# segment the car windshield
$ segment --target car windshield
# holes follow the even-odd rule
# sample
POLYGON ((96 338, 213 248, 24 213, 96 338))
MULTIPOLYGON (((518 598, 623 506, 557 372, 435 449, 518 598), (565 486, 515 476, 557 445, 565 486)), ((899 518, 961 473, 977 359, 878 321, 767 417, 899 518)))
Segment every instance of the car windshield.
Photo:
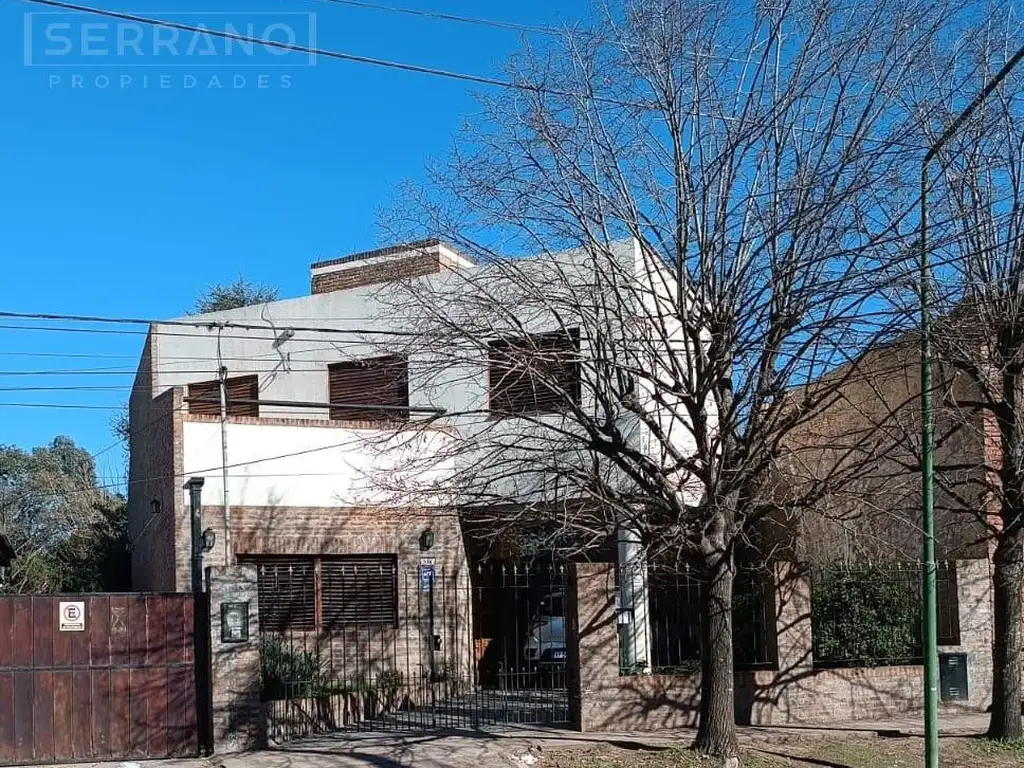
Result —
POLYGON ((541 616, 561 617, 564 616, 564 596, 560 594, 546 595, 542 600, 538 609, 537 614, 541 616))

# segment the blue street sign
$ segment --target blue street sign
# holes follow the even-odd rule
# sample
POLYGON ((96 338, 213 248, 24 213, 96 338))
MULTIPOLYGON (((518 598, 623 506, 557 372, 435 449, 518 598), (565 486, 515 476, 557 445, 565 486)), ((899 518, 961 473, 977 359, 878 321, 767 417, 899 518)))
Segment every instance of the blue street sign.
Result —
POLYGON ((433 565, 420 565, 420 582, 421 590, 424 594, 430 592, 434 581, 435 569, 433 565))

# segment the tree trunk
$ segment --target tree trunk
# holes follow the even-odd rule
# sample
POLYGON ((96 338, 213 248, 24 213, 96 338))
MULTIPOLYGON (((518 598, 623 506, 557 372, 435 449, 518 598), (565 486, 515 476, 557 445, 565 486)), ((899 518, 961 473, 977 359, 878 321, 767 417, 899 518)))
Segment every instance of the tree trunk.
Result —
POLYGON ((722 758, 725 765, 738 766, 738 749, 735 724, 734 666, 732 636, 732 598, 734 574, 734 564, 731 549, 727 554, 719 547, 715 553, 705 555, 705 588, 703 592, 701 620, 701 693, 699 725, 694 747, 697 751, 722 758))
POLYGON ((994 555, 994 590, 993 701, 988 738, 1000 740, 1019 740, 1024 738, 1021 711, 1022 703, 1021 666, 1024 661, 1022 638, 1022 619, 1024 615, 1022 596, 1024 585, 1024 558, 1022 554, 1022 533, 1019 527, 1011 533, 1003 533, 999 538, 994 555))

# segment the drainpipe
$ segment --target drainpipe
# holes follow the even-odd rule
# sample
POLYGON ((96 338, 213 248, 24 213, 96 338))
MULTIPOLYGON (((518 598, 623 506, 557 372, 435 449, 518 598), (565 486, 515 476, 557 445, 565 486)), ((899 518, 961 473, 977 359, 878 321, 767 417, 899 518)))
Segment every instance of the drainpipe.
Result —
POLYGON ((201 477, 191 477, 184 486, 189 490, 190 506, 191 576, 191 590, 194 596, 200 594, 203 590, 203 564, 201 494, 205 479, 201 477))
POLYGON ((618 617, 622 666, 635 672, 649 672, 651 667, 650 638, 651 632, 649 606, 647 560, 639 534, 625 526, 620 526, 617 532, 617 544, 619 571, 619 606, 618 617))

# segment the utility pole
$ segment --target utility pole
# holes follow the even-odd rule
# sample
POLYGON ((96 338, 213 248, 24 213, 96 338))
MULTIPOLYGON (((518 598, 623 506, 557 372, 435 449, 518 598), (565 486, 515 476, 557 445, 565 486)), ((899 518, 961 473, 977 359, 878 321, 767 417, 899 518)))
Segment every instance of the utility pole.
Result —
POLYGON ((222 478, 223 492, 222 496, 224 535, 224 563, 226 567, 232 565, 232 545, 230 527, 230 504, 228 484, 228 451, 227 428, 227 395, 226 384, 228 371, 226 365, 219 367, 220 419, 222 458, 222 478))
POLYGON ((919 285, 921 348, 921 373, 922 447, 923 617, 925 732, 925 768, 939 768, 938 699, 937 597, 937 566, 935 552, 934 489, 934 449, 932 387, 932 333, 930 313, 930 271, 928 241, 927 195, 929 183, 928 166, 946 143, 1024 57, 1024 47, 1021 47, 975 97, 929 148, 922 162, 920 182, 920 242, 919 285))

